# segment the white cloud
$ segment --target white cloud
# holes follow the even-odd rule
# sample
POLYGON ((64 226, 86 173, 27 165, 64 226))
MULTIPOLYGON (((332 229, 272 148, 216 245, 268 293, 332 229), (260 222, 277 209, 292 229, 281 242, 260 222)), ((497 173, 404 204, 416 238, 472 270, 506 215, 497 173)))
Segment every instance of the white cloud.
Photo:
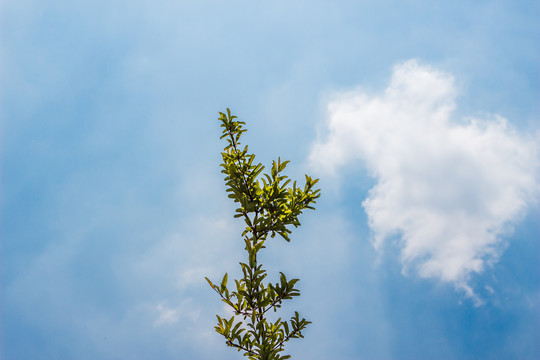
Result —
POLYGON ((188 320, 192 323, 195 323, 200 316, 201 311, 198 305, 194 304, 193 299, 189 298, 183 301, 179 306, 171 308, 167 306, 162 302, 158 304, 155 308, 158 315, 156 320, 154 326, 169 324, 175 324, 179 322, 182 317, 188 320))
POLYGON ((483 272, 486 267, 497 260, 504 245, 502 236, 520 216, 538 193, 538 153, 537 140, 518 135, 501 116, 495 116, 487 120, 470 118, 458 123, 451 118, 456 92, 452 76, 412 60, 395 66, 389 86, 381 94, 369 95, 360 89, 338 95, 329 104, 329 121, 327 125, 327 139, 314 144, 309 159, 315 168, 330 174, 355 161, 361 161, 378 181, 362 204, 368 216, 374 247, 379 250, 390 236, 400 236, 402 269, 415 268, 421 277, 438 279, 452 283, 474 298, 474 293, 468 284, 471 274, 483 272))

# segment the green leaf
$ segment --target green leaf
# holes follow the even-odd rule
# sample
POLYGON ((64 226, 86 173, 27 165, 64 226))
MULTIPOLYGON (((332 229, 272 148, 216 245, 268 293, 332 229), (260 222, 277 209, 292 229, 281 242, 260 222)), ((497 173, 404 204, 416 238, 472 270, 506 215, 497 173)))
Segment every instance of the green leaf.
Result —
POLYGON ((212 288, 216 287, 215 286, 209 279, 208 277, 205 277, 206 281, 209 283, 212 288))
POLYGON ((228 274, 226 272, 223 278, 221 283, 221 287, 224 288, 226 287, 228 278, 228 274))

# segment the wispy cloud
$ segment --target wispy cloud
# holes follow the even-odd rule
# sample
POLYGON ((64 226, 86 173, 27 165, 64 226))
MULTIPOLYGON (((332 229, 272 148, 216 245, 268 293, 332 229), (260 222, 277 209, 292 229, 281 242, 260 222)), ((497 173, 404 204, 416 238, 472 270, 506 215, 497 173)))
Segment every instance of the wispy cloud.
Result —
POLYGON ((373 246, 380 251, 386 239, 397 235, 400 240, 403 271, 413 267, 421 277, 439 279, 453 284, 468 295, 478 300, 469 284, 471 275, 482 272, 498 259, 504 247, 503 236, 520 217, 539 192, 537 140, 520 135, 498 114, 484 119, 469 118, 458 121, 452 119, 456 94, 453 76, 412 60, 395 66, 389 86, 380 94, 371 95, 361 89, 337 95, 328 105, 329 119, 325 132, 326 138, 314 144, 310 156, 311 163, 323 172, 336 173, 341 167, 360 160, 378 181, 362 204, 368 216, 373 246))
POLYGON ((162 303, 156 304, 156 310, 158 314, 157 319, 154 324, 156 326, 167 324, 176 324, 183 317, 187 318, 193 322, 196 322, 200 315, 200 309, 193 303, 193 299, 189 298, 182 302, 179 306, 170 308, 166 305, 162 303))

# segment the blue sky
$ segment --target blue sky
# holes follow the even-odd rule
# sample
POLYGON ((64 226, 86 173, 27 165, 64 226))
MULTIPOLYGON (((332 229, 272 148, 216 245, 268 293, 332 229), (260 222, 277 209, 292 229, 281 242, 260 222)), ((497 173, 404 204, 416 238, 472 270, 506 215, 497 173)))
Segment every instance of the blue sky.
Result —
POLYGON ((1 293, 1 357, 5 359, 241 359, 242 355, 227 347, 213 329, 216 313, 224 313, 222 305, 203 277, 239 276, 238 261, 243 260, 242 224, 233 219, 234 206, 226 196, 219 165, 221 148, 218 113, 228 107, 248 125, 244 140, 263 165, 278 157, 291 160, 288 175, 301 179, 306 172, 321 179, 322 194, 316 211, 305 213, 289 244, 277 239, 266 248, 262 259, 270 273, 299 277, 302 295, 283 308, 284 314, 298 310, 312 322, 302 341, 290 341, 288 351, 295 359, 540 359, 540 231, 539 182, 540 106, 540 4, 536 1, 327 1, 101 1, 19 0, 0 3, 1 293))

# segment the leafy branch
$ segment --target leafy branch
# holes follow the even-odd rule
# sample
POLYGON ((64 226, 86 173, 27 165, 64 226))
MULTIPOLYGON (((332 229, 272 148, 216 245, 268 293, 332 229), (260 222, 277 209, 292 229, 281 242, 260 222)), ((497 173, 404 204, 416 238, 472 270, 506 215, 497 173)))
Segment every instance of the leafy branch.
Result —
POLYGON ((240 143, 241 135, 248 130, 242 126, 246 123, 236 120, 228 108, 226 114, 220 112, 221 125, 223 129, 221 139, 225 139, 227 144, 222 153, 222 171, 225 175, 226 193, 239 206, 235 211, 234 218, 243 218, 246 226, 242 234, 248 257, 247 263, 240 262, 243 278, 235 280, 235 290, 230 291, 228 287, 228 274, 224 275, 220 284, 216 286, 210 279, 206 278, 211 287, 220 295, 222 301, 232 308, 234 315, 228 320, 217 315, 216 331, 225 337, 227 345, 241 351, 251 360, 274 360, 289 359, 290 355, 279 355, 284 349, 284 343, 293 338, 303 338, 302 332, 310 322, 300 318, 298 312, 287 321, 278 320, 270 322, 265 315, 272 309, 277 313, 283 302, 301 294, 295 286, 299 279, 288 280, 282 272, 278 283, 264 283, 267 273, 258 262, 257 255, 264 247, 269 235, 273 239, 277 234, 289 242, 290 226, 299 227, 300 223, 298 217, 304 209, 315 209, 312 205, 320 195, 320 190, 313 187, 319 181, 306 175, 304 187, 297 187, 295 180, 291 188, 286 186, 292 181, 282 174, 289 161, 274 161, 269 173, 261 174, 264 169, 262 164, 254 164, 255 155, 249 154, 247 145, 242 147, 240 143))

